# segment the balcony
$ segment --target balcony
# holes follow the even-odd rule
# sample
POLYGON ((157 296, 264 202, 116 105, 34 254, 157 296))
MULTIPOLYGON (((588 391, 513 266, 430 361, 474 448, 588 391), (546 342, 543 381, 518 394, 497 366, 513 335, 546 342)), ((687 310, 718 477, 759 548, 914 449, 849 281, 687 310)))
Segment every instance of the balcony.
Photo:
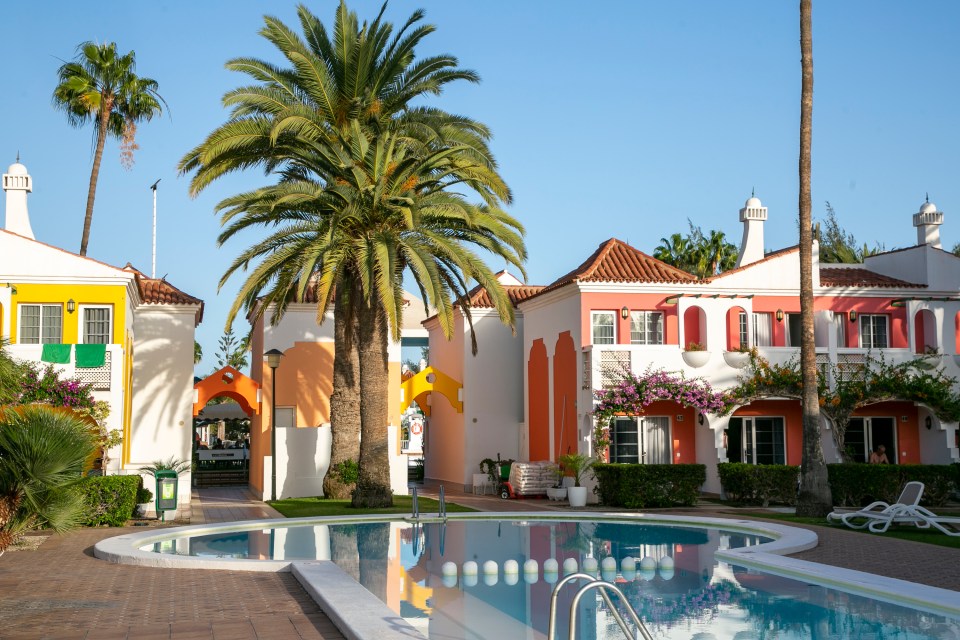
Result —
MULTIPOLYGON (((92 389, 99 398, 98 392, 105 392, 118 391, 122 388, 123 348, 118 344, 106 345, 105 360, 103 366, 92 368, 77 368, 75 358, 77 353, 71 348, 70 363, 52 365, 63 377, 76 379, 84 383, 93 384, 92 389)), ((42 345, 36 344, 14 344, 6 346, 6 351, 14 358, 22 361, 33 362, 43 365, 49 364, 41 361, 42 345)))

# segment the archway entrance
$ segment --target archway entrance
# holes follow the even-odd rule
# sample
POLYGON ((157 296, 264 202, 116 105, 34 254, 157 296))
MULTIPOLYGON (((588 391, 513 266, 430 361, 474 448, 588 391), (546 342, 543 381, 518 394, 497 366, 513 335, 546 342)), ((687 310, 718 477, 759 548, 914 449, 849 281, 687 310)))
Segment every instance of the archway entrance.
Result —
POLYGON ((243 420, 260 413, 260 384, 228 365, 195 384, 195 400, 193 408, 194 424, 194 457, 195 469, 193 476, 196 486, 246 485, 249 481, 249 468, 250 452, 248 440, 235 439, 225 440, 222 433, 213 434, 204 442, 200 439, 197 429, 198 424, 216 423, 222 426, 228 421, 243 420), (230 403, 207 405, 212 399, 225 397, 235 401, 230 403))

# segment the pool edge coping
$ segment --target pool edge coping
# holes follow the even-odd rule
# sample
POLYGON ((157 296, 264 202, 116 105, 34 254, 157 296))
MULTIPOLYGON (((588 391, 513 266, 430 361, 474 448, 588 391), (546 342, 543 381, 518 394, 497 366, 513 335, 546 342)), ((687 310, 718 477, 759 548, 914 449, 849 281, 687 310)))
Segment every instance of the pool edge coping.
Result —
MULTIPOLYGON (((886 602, 945 616, 960 618, 960 599, 955 591, 839 567, 791 558, 785 555, 814 548, 819 542, 815 531, 771 522, 730 518, 649 513, 585 512, 579 511, 548 513, 538 512, 470 512, 449 514, 448 520, 521 520, 556 521, 582 519, 613 521, 626 521, 717 528, 723 530, 764 535, 775 538, 770 542, 738 549, 715 551, 716 557, 723 561, 789 578, 815 583, 886 602)), ((337 516, 254 520, 175 527, 125 534, 102 540, 94 546, 94 556, 109 562, 139 566, 276 572, 293 570, 293 564, 315 564, 319 561, 297 560, 261 560, 180 556, 139 550, 141 546, 164 539, 221 532, 267 529, 277 526, 294 526, 372 521, 410 522, 409 516, 376 514, 361 516, 337 516)))

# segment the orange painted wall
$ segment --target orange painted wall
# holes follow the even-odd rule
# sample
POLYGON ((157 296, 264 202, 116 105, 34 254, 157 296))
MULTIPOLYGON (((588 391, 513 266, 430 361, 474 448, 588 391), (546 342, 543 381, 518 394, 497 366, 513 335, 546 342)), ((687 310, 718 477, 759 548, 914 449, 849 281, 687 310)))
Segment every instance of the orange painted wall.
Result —
POLYGON ((914 353, 923 354, 926 345, 925 336, 925 329, 923 319, 923 311, 919 311, 915 316, 914 323, 915 335, 914 353))
POLYGON ((263 471, 264 467, 263 456, 269 455, 270 449, 269 424, 263 417, 263 408, 271 406, 265 402, 269 388, 265 387, 263 373, 266 368, 263 362, 263 320, 261 319, 252 327, 251 334, 250 377, 261 384, 261 397, 260 412, 251 417, 249 484, 256 492, 262 493, 264 489, 263 482, 263 471))
MULTIPOLYGON (((286 350, 277 371, 277 407, 295 407, 297 427, 315 427, 330 421, 329 399, 332 389, 332 380, 334 353, 334 344, 330 342, 295 342, 293 346, 286 350)), ((268 407, 273 406, 265 401, 263 406, 268 407)))
POLYGON ((670 418, 671 436, 671 459, 673 463, 691 464, 696 462, 696 451, 695 430, 697 413, 695 409, 686 407, 670 401, 655 401, 645 409, 645 415, 654 416, 666 416, 670 418), (683 420, 677 420, 677 416, 682 416, 683 420))
POLYGON ((698 307, 689 307, 684 314, 684 343, 683 348, 687 348, 692 343, 697 343, 706 346, 701 339, 700 330, 700 322, 703 311, 698 307))
MULTIPOLYGON (((828 310, 846 314, 851 310, 856 310, 858 314, 881 314, 890 316, 890 347, 895 348, 908 348, 906 308, 890 308, 890 298, 876 298, 819 296, 814 299, 814 311, 828 310)), ((799 297, 791 296, 769 296, 767 297, 755 297, 752 304, 754 312, 766 312, 775 314, 778 309, 786 313, 800 313, 799 297)), ((773 330, 773 346, 786 346, 786 318, 781 322, 777 322, 774 315, 773 330)), ((859 348, 859 324, 848 322, 846 330, 847 348, 859 348)))
POLYGON ((549 392, 548 361, 546 349, 542 339, 536 339, 532 344, 527 365, 528 369, 529 455, 531 461, 550 460, 549 437, 549 392))
POLYGON ((895 420, 898 449, 897 454, 897 464, 921 464, 920 454, 919 431, 919 409, 910 402, 885 402, 869 406, 856 411, 853 415, 857 417, 893 417, 895 420), (907 422, 901 422, 901 416, 907 416, 907 422))
POLYGON ((727 323, 727 341, 726 350, 736 350, 741 346, 740 339, 740 327, 739 322, 740 316, 745 310, 740 307, 732 307, 727 313, 726 321, 727 323))
POLYGON ((802 456, 802 412, 800 402, 792 400, 759 400, 739 409, 734 413, 734 417, 753 417, 757 416, 778 417, 783 417, 786 431, 786 463, 790 465, 800 465, 802 456))
POLYGON ((557 341, 553 360, 554 412, 553 438, 554 442, 554 460, 558 460, 560 455, 578 452, 576 400, 577 396, 577 373, 576 352, 573 339, 569 331, 560 333, 557 341))
POLYGON ((581 296, 581 336, 585 346, 591 344, 592 329, 591 324, 591 311, 614 311, 617 323, 616 340, 618 344, 631 344, 630 318, 622 319, 619 311, 624 305, 631 311, 661 311, 664 315, 664 344, 679 344, 677 306, 666 304, 667 295, 661 294, 639 293, 605 293, 583 292, 581 296))

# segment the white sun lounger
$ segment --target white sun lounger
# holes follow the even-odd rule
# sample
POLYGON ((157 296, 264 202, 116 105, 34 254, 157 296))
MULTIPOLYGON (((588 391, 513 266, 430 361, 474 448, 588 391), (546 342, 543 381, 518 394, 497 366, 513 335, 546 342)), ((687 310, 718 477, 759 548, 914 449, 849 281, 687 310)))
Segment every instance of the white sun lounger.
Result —
POLYGON ((933 513, 920 505, 915 508, 915 514, 922 520, 922 524, 916 524, 921 528, 927 528, 932 527, 937 529, 948 536, 960 536, 960 517, 954 516, 940 516, 933 513))
POLYGON ((877 501, 857 511, 839 512, 835 511, 827 515, 828 522, 840 521, 847 526, 856 529, 868 528, 872 532, 880 533, 887 531, 891 524, 912 524, 921 528, 927 528, 932 525, 942 530, 940 526, 934 525, 930 520, 930 516, 937 517, 918 505, 925 487, 923 483, 916 481, 911 481, 906 484, 896 502, 891 504, 881 501, 877 501))

